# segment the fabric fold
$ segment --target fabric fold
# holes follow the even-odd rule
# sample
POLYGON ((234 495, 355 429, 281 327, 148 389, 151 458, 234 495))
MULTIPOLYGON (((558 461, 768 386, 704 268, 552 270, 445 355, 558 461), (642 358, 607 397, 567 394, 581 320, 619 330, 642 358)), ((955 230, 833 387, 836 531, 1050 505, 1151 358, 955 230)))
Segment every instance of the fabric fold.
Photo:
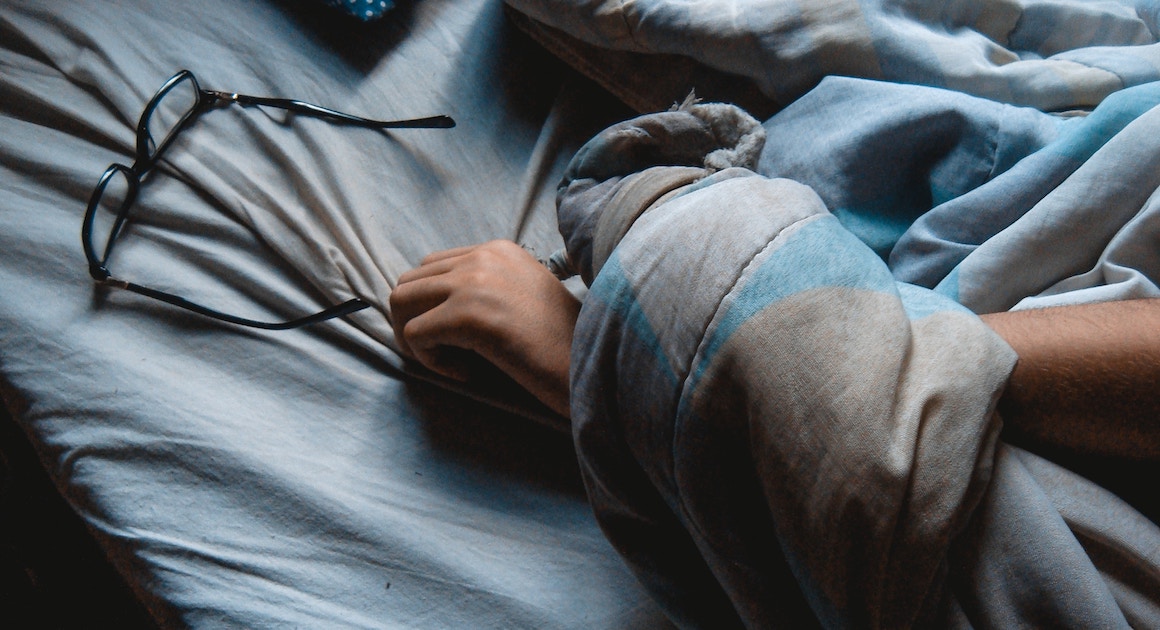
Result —
MULTIPOLYGON (((995 406, 1016 360, 1015 353, 972 312, 979 300, 946 285, 984 280, 995 286, 1019 286, 1000 273, 978 274, 982 254, 1022 257, 1014 238, 1036 243, 1024 196, 1000 194, 1022 189, 1051 198, 1076 194, 1075 177, 1040 168, 1064 145, 1088 149, 1067 154, 1077 175, 1091 170, 1113 145, 1138 146, 1123 130, 1150 125, 1153 87, 1129 89, 1084 120, 1068 120, 941 90, 834 78, 765 124, 767 143, 759 163, 710 168, 697 155, 718 151, 724 134, 664 112, 621 123, 588 142, 571 166, 558 198, 563 237, 590 287, 577 324, 572 360, 573 436, 591 504, 605 534, 668 615, 681 627, 1028 627, 1127 627, 1160 623, 1153 600, 1160 587, 1160 529, 1109 493, 1055 463, 1004 443, 995 406), (910 233, 953 209, 962 224, 984 230, 977 247, 934 289, 907 282, 901 256, 939 260, 938 251, 901 250, 910 233), (973 220, 1011 216, 1007 229, 973 220)), ((1100 248, 1121 223, 1116 241, 1148 238, 1144 210, 1106 215, 1111 224, 1077 232, 1058 258, 1100 248)), ((1106 197, 1075 198, 1068 206, 1083 210, 1106 197)), ((1108 208, 1140 206, 1140 199, 1126 199, 1108 208)))
MULTIPOLYGON (((935 621, 940 611, 948 548, 963 529, 988 482, 999 425, 993 406, 1015 361, 1013 352, 968 310, 928 290, 896 282, 881 258, 840 224, 812 189, 786 179, 770 179, 736 165, 675 188, 690 167, 663 163, 599 182, 565 182, 560 200, 561 223, 582 229, 601 224, 609 214, 636 216, 605 263, 590 267, 590 290, 578 323, 572 370, 574 435, 594 508, 607 534, 678 620, 714 609, 714 595, 701 596, 693 586, 711 577, 745 626, 769 626, 787 618, 817 618, 826 625, 892 627, 935 621), (677 556, 702 559, 667 575, 657 575, 658 562, 639 558, 642 522, 656 539, 679 541, 677 556), (619 207, 644 180, 658 183, 647 212, 619 207), (635 479, 636 490, 625 490, 624 478, 635 479)), ((646 116, 596 137, 577 157, 583 163, 643 165, 626 129, 656 128, 657 121, 646 116)), ((682 149, 714 145, 704 127, 697 136, 648 134, 650 156, 683 156, 682 149), (656 147, 658 140, 681 145, 656 147)), ((564 231, 574 261, 596 258, 576 246, 601 240, 564 231)), ((568 173, 583 175, 597 169, 573 168, 568 173)))

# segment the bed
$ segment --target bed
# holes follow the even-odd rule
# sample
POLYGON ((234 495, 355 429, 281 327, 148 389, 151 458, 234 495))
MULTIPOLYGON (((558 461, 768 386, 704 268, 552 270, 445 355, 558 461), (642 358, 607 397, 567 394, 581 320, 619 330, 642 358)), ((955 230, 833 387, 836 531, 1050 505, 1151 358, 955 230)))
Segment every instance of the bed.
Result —
MULTIPOLYGON (((363 23, 321 3, 5 3, 0 7, 3 159, 2 381, 4 405, 36 451, 37 460, 109 561, 131 592, 160 627, 664 627, 663 617, 624 568, 593 522, 560 421, 499 380, 459 394, 406 365, 392 351, 384 310, 392 279, 431 251, 492 238, 513 238, 545 255, 560 245, 554 222, 554 186, 571 152, 589 135, 623 114, 617 102, 594 91, 509 25, 500 2, 402 2, 380 20, 363 23), (130 292, 97 288, 87 272, 80 236, 85 206, 105 167, 133 161, 137 121, 154 91, 184 68, 205 88, 296 99, 381 120, 452 115, 455 128, 376 131, 238 105, 206 112, 168 149, 167 160, 141 188, 137 216, 108 266, 118 276, 252 319, 290 319, 360 294, 377 302, 361 320, 332 321, 299 331, 263 332, 219 323, 130 292), (332 256, 355 242, 364 260, 337 264, 332 256), (298 220, 279 215, 278 208, 303 209, 298 220)), ((48 621, 72 605, 66 596, 36 611, 48 621)))
MULTIPOLYGON (((1160 536, 1154 497, 1134 483, 1156 464, 1023 449, 1003 437, 992 406, 1014 359, 981 330, 973 313, 1160 295, 1156 216, 1160 9, 1147 3, 963 2, 935 5, 899 2, 735 3, 431 0, 399 3, 366 23, 319 1, 42 3, 0 2, 0 388, 12 424, 144 614, 142 623, 168 627, 630 628, 749 625, 895 626, 934 620, 968 627, 1027 623, 1155 626, 1160 618, 1160 536), (759 258, 701 237, 700 207, 730 207, 755 180, 798 182, 773 194, 815 218, 826 247, 846 243, 820 281, 806 268, 801 286, 878 281, 895 300, 890 322, 928 321, 932 338, 966 340, 931 374, 964 385, 962 412, 930 432, 962 448, 942 450, 908 434, 932 509, 883 511, 928 528, 905 538, 923 553, 884 554, 833 499, 849 489, 818 462, 779 477, 788 506, 761 523, 777 534, 754 543, 727 516, 754 508, 731 502, 748 478, 728 466, 692 465, 704 503, 684 512, 665 491, 672 436, 662 432, 625 447, 608 395, 622 391, 623 417, 732 416, 737 384, 704 361, 687 405, 657 363, 671 351, 691 361, 708 320, 743 329, 711 287, 749 277, 706 271, 705 255, 759 258), (543 259, 565 250, 580 276, 566 281, 586 303, 573 365, 575 427, 495 372, 462 384, 442 379, 399 355, 387 313, 394 280, 432 251, 499 238, 515 240, 543 259), (112 258, 86 254, 81 226, 103 168, 136 162, 149 164, 112 258), (215 97, 170 143, 140 140, 142 111, 160 87, 184 69, 215 97), (105 274, 246 320, 283 323, 345 302, 358 309, 304 328, 265 330, 215 320, 141 293, 93 282, 105 274), (606 238, 594 234, 600 214, 636 174, 654 168, 684 168, 606 238), (296 105, 252 107, 253 96, 297 100, 379 121, 449 115, 456 124, 378 129, 296 105), (712 158, 704 154, 666 136, 692 119, 710 121, 712 158), (652 274, 659 253, 703 274, 652 274), (648 345, 643 322, 667 322, 677 336, 648 345), (649 149, 611 139, 643 129, 661 140, 649 149), (773 616, 748 610, 745 602, 777 601, 773 616), (752 552, 752 568, 721 550, 752 552), (893 586, 838 601, 872 583, 893 586), (755 587, 749 570, 771 577, 755 587)), ((819 363, 835 380, 881 367, 866 357, 819 363)), ((704 234, 734 230, 750 209, 706 222, 704 234)), ((730 462, 734 445, 705 439, 692 445, 730 462)))

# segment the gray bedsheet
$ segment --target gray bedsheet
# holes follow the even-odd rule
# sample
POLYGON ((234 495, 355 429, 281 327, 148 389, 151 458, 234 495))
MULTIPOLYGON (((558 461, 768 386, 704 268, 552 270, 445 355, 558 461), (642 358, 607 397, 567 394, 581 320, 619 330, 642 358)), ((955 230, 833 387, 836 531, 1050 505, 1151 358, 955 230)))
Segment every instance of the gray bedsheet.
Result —
MULTIPOLYGON (((550 195, 571 149, 605 121, 591 120, 540 53, 526 46, 506 24, 498 0, 405 2, 378 24, 361 25, 307 2, 5 2, 0 5, 0 389, 6 404, 38 449, 45 467, 153 615, 166 627, 644 627, 666 623, 606 542, 591 517, 566 435, 414 379, 394 352, 384 304, 395 277, 430 251, 495 238, 516 238, 544 254, 559 246, 550 195), (131 163, 137 119, 155 89, 181 67, 191 69, 206 88, 296 98, 379 119, 450 113, 459 123, 455 129, 376 132, 251 108, 227 107, 198 117, 147 181, 111 267, 121 276, 241 315, 265 319, 291 318, 355 294, 375 304, 355 317, 300 331, 266 333, 221 325, 123 291, 100 289, 89 279, 79 237, 84 204, 103 169, 113 162, 131 163)), ((534 414, 538 411, 497 383, 473 391, 534 414)))

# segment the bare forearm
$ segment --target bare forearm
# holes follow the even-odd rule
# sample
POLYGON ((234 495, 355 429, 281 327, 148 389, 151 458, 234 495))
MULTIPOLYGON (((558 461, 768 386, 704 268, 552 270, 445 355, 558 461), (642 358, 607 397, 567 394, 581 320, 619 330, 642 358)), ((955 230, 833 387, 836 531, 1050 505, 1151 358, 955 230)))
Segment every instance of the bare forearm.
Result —
POLYGON ((1070 451, 1142 459, 1160 459, 1160 300, 1134 300, 983 315, 983 320, 1011 345, 1020 358, 998 407, 1008 427, 1028 440, 1070 451))

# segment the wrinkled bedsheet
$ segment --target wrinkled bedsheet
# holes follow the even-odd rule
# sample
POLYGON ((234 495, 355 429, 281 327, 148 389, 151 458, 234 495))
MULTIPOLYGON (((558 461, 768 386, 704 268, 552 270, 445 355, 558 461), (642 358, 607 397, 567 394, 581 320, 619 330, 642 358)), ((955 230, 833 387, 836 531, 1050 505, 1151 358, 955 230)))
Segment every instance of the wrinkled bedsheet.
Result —
MULTIPOLYGON (((574 149, 608 122, 586 118, 600 109, 560 78, 560 69, 507 25, 501 2, 428 0, 400 4, 379 22, 363 25, 316 2, 51 2, 0 1, 0 395, 56 485, 160 626, 170 628, 668 628, 664 617, 621 563, 592 520, 567 436, 409 377, 410 368, 392 351, 385 305, 395 278, 431 251, 496 238, 516 238, 543 253, 558 247, 552 189, 574 149), (146 181, 111 266, 117 275, 239 315, 263 319, 291 318, 356 294, 375 304, 357 317, 294 331, 264 332, 223 325, 127 292, 98 287, 88 275, 80 237, 85 205, 103 170, 112 162, 131 163, 137 120, 153 92, 182 67, 193 71, 204 88, 300 99, 360 115, 390 119, 443 114, 456 118, 456 128, 374 131, 258 108, 224 107, 197 117, 146 181)), ((509 390, 489 390, 497 400, 520 406, 509 390)))
POLYGON ((975 314, 1041 305, 1159 295, 1160 83, 1115 91, 1088 116, 1064 117, 935 88, 831 77, 761 126, 731 105, 695 103, 612 126, 580 149, 561 185, 558 210, 570 262, 591 287, 579 319, 572 365, 574 437, 590 498, 605 533, 675 622, 690 627, 813 625, 828 627, 1155 627, 1160 624, 1160 528, 1114 495, 1053 462, 1003 442, 995 404, 1017 357, 975 314))

